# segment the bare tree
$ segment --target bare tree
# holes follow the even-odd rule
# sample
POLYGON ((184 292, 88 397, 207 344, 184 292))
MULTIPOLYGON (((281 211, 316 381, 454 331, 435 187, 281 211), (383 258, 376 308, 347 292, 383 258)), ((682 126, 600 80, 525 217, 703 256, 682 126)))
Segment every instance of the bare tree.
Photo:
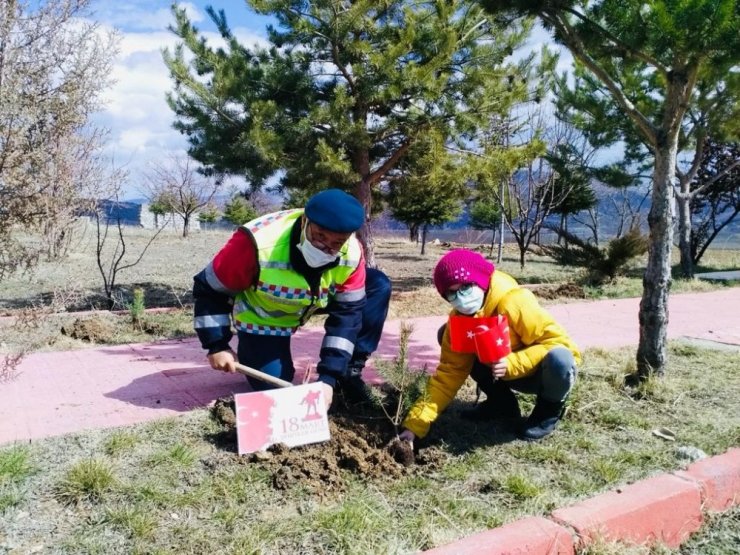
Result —
MULTIPOLYGON (((126 259, 127 249, 126 238, 120 216, 120 211, 115 209, 115 205, 118 201, 118 195, 114 193, 112 201, 113 209, 107 214, 103 213, 102 204, 96 208, 93 213, 96 229, 96 263, 103 281, 104 292, 106 297, 108 310, 112 310, 115 305, 114 294, 119 273, 140 263, 152 243, 166 227, 166 224, 159 228, 150 238, 144 247, 134 259, 126 259), (115 227, 114 232, 110 234, 112 223, 115 227)), ((116 173, 110 178, 115 181, 122 180, 122 173, 116 173)))
POLYGON ((102 172, 103 165, 100 153, 105 135, 103 130, 91 127, 87 133, 80 133, 70 137, 60 138, 50 147, 55 150, 52 162, 45 173, 49 181, 44 187, 44 193, 40 200, 43 207, 45 216, 41 224, 44 254, 50 261, 66 256, 74 234, 82 215, 91 213, 95 209, 97 198, 104 198, 107 193, 105 189, 108 183, 102 172))
POLYGON ((607 219, 607 235, 616 238, 620 238, 634 229, 641 229, 643 224, 644 206, 650 197, 650 188, 644 190, 641 195, 629 193, 634 188, 614 188, 610 187, 606 189, 597 182, 593 186, 598 189, 597 195, 598 201, 596 205, 579 214, 572 217, 573 222, 582 225, 590 230, 593 241, 596 246, 600 245, 601 237, 601 229, 604 224, 603 219, 607 219))
MULTIPOLYGON (((90 0, 43 0, 36 2, 17 0, 3 0, 0 4, 0 280, 20 267, 30 268, 38 258, 39 249, 21 240, 17 231, 30 232, 43 231, 43 226, 61 215, 61 210, 76 207, 78 201, 86 196, 78 179, 84 165, 81 161, 93 153, 96 133, 86 128, 91 114, 99 108, 99 96, 108 84, 112 61, 116 51, 117 36, 103 31, 86 17, 90 0)), ((64 233, 52 238, 53 244, 46 254, 55 255, 64 249, 64 233)))
MULTIPOLYGON (((519 248, 521 268, 525 266, 525 255, 532 243, 538 241, 540 232, 547 218, 563 203, 570 193, 571 189, 567 183, 558 182, 558 175, 544 157, 540 156, 528 163, 528 165, 513 174, 505 185, 506 201, 509 207, 504 213, 507 225, 519 248)), ((547 121, 547 116, 540 106, 528 116, 529 126, 523 133, 531 135, 526 142, 533 142, 537 136, 542 135, 548 144, 548 150, 554 150, 557 145, 569 140, 571 127, 561 122, 547 121)), ((503 202, 498 192, 498 201, 503 202)))
POLYGON ((707 249, 720 233, 730 225, 740 213, 740 142, 726 143, 709 139, 706 144, 701 166, 691 186, 698 192, 693 195, 690 205, 692 226, 691 233, 691 246, 692 266, 698 264, 707 249))
POLYGON ((198 171, 198 166, 191 158, 183 156, 172 156, 164 162, 152 164, 144 177, 142 192, 150 202, 156 203, 172 214, 181 217, 183 225, 183 238, 188 236, 190 224, 194 215, 201 209, 209 205, 220 188, 222 183, 219 179, 205 176, 198 171))

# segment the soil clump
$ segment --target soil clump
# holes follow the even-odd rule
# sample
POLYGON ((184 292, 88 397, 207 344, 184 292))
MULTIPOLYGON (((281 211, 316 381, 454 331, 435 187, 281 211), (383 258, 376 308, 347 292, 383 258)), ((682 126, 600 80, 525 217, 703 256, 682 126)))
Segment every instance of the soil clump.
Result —
POLYGON ((108 343, 112 341, 115 335, 115 327, 109 320, 97 315, 83 318, 77 318, 70 324, 63 325, 61 329, 61 333, 72 338, 93 343, 108 343))
MULTIPOLYGON (((380 408, 364 406, 346 406, 340 397, 331 408, 329 420, 331 439, 327 442, 289 448, 283 444, 276 444, 263 451, 240 457, 244 463, 260 465, 269 471, 274 489, 283 490, 299 485, 318 493, 339 492, 346 490, 348 477, 352 476, 365 480, 394 479, 420 471, 440 467, 448 457, 443 452, 431 447, 415 453, 409 449, 400 459, 395 459, 395 430, 380 408)), ((224 428, 220 443, 230 452, 223 456, 239 457, 234 451, 236 442, 236 423, 233 398, 228 397, 217 400, 210 414, 224 428)))
POLYGON ((540 286, 533 288, 533 292, 537 297, 548 300, 555 300, 563 298, 582 299, 586 299, 586 293, 582 286, 574 283, 564 283, 556 286, 540 286))

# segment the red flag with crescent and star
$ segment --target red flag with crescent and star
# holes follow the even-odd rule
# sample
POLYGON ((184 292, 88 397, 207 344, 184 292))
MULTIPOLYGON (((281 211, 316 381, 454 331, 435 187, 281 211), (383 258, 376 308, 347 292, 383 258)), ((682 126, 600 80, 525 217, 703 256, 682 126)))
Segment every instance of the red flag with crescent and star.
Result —
POLYGON ((510 338, 507 317, 502 315, 497 315, 490 317, 480 317, 476 318, 467 316, 454 315, 449 317, 449 328, 451 347, 452 351, 460 353, 475 353, 482 362, 491 362, 491 360, 484 360, 496 355, 496 361, 510 352, 510 338), (494 348, 495 353, 484 346, 489 342, 494 348), (476 346, 476 335, 478 335, 478 347, 484 345, 483 352, 476 346))

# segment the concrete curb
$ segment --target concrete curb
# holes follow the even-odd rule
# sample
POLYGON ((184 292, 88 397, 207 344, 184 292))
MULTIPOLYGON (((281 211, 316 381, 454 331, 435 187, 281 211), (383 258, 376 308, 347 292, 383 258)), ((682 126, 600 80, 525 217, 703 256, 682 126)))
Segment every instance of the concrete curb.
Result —
POLYGON ((740 503, 740 448, 733 448, 724 454, 708 458, 692 464, 687 469, 648 478, 554 511, 547 517, 527 517, 494 529, 484 531, 443 546, 424 552, 433 555, 465 555, 469 554, 502 555, 567 555, 587 546, 597 538, 640 545, 660 543, 676 548, 701 527, 704 520, 704 511, 725 511, 740 503))

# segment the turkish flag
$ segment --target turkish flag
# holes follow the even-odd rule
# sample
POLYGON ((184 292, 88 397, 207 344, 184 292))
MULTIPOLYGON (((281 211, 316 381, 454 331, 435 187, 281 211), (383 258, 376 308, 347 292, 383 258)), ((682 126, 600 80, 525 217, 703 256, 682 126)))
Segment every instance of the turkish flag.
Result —
POLYGON ((511 347, 508 323, 506 316, 499 315, 496 322, 492 325, 480 325, 475 329, 474 340, 477 355, 479 360, 483 363, 490 363, 498 361, 508 355, 511 351, 511 347))
POLYGON ((498 324, 498 317, 484 317, 476 318, 468 316, 453 315, 449 317, 449 331, 452 351, 460 353, 477 353, 474 338, 478 326, 484 325, 490 328, 498 324))

